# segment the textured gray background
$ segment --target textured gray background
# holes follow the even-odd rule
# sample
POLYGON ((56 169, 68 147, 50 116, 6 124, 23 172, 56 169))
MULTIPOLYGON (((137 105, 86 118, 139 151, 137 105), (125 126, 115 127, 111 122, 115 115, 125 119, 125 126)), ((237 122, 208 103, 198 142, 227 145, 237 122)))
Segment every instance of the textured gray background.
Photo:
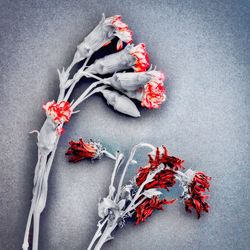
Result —
MULTIPOLYGON (((30 204, 33 174, 36 161, 35 135, 28 135, 29 131, 40 128, 44 120, 45 116, 41 109, 42 103, 55 98, 58 93, 58 81, 56 69, 68 65, 74 53, 76 46, 83 38, 99 21, 103 11, 107 15, 122 14, 125 20, 134 31, 134 41, 146 43, 152 62, 168 75, 166 104, 159 110, 151 111, 141 109, 142 117, 138 119, 129 118, 115 112, 107 106, 101 96, 95 96, 81 106, 81 113, 73 117, 59 145, 49 181, 49 195, 46 209, 41 219, 40 250, 52 250, 85 249, 96 229, 98 198, 106 195, 113 164, 107 158, 93 165, 87 162, 69 166, 64 156, 69 139, 81 137, 99 139, 107 145, 114 145, 109 150, 119 149, 126 152, 134 144, 140 141, 146 141, 157 145, 166 144, 171 152, 186 160, 185 166, 203 170, 213 177, 211 196, 211 213, 198 220, 193 216, 186 214, 182 205, 178 203, 151 217, 146 223, 136 226, 131 222, 127 223, 124 229, 115 231, 115 240, 106 244, 104 249, 134 249, 138 250, 163 249, 247 249, 249 245, 249 161, 249 106, 250 102, 249 65, 249 41, 250 5, 249 1, 98 1, 75 1, 71 0, 41 1, 13 1, 1 0, 0 8, 1 46, 0 52, 1 64, 1 101, 0 194, 1 207, 0 216, 0 250, 21 249, 23 234, 30 204)), ((76 92, 76 96, 87 85, 83 80, 76 92)))

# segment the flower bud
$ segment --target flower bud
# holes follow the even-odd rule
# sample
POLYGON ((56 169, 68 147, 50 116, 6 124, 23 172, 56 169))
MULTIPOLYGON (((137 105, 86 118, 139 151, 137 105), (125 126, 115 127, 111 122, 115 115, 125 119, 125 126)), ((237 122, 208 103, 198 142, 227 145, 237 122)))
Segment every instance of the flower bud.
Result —
POLYGON ((148 54, 146 50, 145 45, 141 43, 136 46, 132 45, 127 45, 122 51, 106 56, 103 58, 96 60, 94 64, 90 65, 86 71, 87 72, 94 74, 106 74, 124 70, 132 68, 137 72, 144 71, 149 67, 149 61, 148 54))
POLYGON ((139 117, 140 115, 140 113, 137 108, 135 104, 127 97, 118 93, 119 92, 108 90, 103 90, 102 93, 105 98, 107 101, 107 103, 114 107, 114 109, 120 112, 133 117, 139 117))
POLYGON ((125 42, 129 44, 132 43, 132 31, 130 31, 127 25, 121 21, 121 16, 118 15, 106 18, 103 14, 102 20, 95 28, 84 40, 79 46, 78 44, 77 50, 75 56, 76 59, 82 58, 83 59, 90 56, 96 51, 100 49, 103 46, 107 45, 113 38, 117 37, 119 38, 117 46, 117 50, 122 48, 122 42, 125 42))
POLYGON ((89 142, 85 142, 83 139, 79 139, 79 141, 78 142, 72 141, 69 142, 70 147, 68 149, 66 153, 66 155, 70 156, 69 158, 69 162, 71 162, 75 163, 82 160, 87 158, 90 159, 100 159, 103 155, 104 148, 99 142, 95 142, 91 140, 89 142))

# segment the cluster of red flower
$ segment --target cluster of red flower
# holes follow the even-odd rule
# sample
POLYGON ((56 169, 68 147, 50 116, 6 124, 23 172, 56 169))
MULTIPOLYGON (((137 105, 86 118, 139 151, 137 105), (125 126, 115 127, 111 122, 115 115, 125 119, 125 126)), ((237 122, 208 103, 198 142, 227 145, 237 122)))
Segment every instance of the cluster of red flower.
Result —
MULTIPOLYGON (((136 181, 137 186, 140 186, 147 178, 148 174, 158 168, 162 163, 165 167, 158 173, 154 176, 153 181, 147 183, 144 187, 145 190, 155 188, 159 188, 169 190, 168 188, 174 186, 176 182, 176 175, 178 175, 178 170, 184 167, 182 165, 184 161, 180 159, 173 156, 169 156, 167 150, 165 146, 162 146, 163 152, 162 154, 159 148, 156 149, 155 157, 149 154, 149 164, 144 167, 141 167, 138 171, 136 181)), ((190 212, 193 207, 196 211, 199 218, 202 211, 208 212, 209 206, 205 200, 209 197, 204 194, 207 189, 209 192, 210 182, 211 178, 206 175, 202 172, 196 172, 192 181, 188 186, 188 193, 184 200, 186 211, 190 212)), ((136 217, 137 219, 136 224, 145 221, 147 217, 149 217, 156 208, 162 210, 162 205, 166 204, 170 204, 174 202, 174 200, 170 201, 162 200, 155 196, 151 197, 153 198, 148 198, 141 204, 136 208, 136 217)))
MULTIPOLYGON (((142 99, 141 101, 141 105, 150 109, 159 108, 161 104, 165 101, 166 97, 165 94, 166 90, 163 83, 164 79, 164 75, 160 72, 156 71, 153 71, 152 79, 144 86, 142 99)), ((123 46, 122 40, 128 44, 132 44, 132 34, 133 32, 129 29, 127 24, 123 23, 121 20, 121 16, 117 15, 106 19, 107 23, 111 22, 112 25, 115 29, 116 35, 119 39, 117 46, 117 50, 121 49, 123 46)), ((130 54, 135 57, 135 64, 133 68, 137 72, 143 72, 147 70, 150 65, 150 62, 148 54, 146 50, 145 44, 141 43, 131 49, 130 54)), ((108 45, 112 41, 108 41, 104 46, 108 45)))
POLYGON ((186 211, 191 212, 191 211, 193 207, 196 211, 198 217, 199 219, 202 211, 208 212, 209 208, 209 206, 206 200, 209 196, 204 194, 207 190, 209 191, 210 184, 209 182, 212 178, 206 175, 202 172, 196 172, 196 173, 190 185, 189 183, 188 189, 188 193, 189 195, 187 199, 185 199, 185 205, 186 211))
POLYGON ((163 205, 167 205, 171 204, 176 201, 175 200, 171 200, 169 201, 165 199, 160 200, 158 197, 159 196, 153 196, 152 198, 148 198, 139 206, 135 209, 136 213, 136 224, 138 224, 145 221, 147 217, 151 216, 154 210, 163 210, 163 205))
MULTIPOLYGON (((147 183, 144 187, 145 190, 153 188, 163 188, 169 190, 168 188, 174 186, 176 182, 175 173, 174 171, 184 167, 182 166, 183 160, 180 159, 173 156, 169 156, 167 150, 165 146, 162 146, 163 152, 162 154, 159 148, 156 149, 155 157, 149 154, 149 164, 146 166, 139 169, 137 174, 136 183, 139 187, 147 178, 148 174, 152 171, 156 169, 162 164, 165 166, 163 170, 156 174, 151 182, 147 183)), ((141 204, 136 208, 136 217, 137 219, 136 224, 137 224, 146 220, 146 218, 150 216, 154 210, 159 209, 157 210, 162 210, 164 204, 172 204, 175 200, 168 201, 165 199, 161 200, 156 196, 151 197, 153 198, 148 198, 141 204)))

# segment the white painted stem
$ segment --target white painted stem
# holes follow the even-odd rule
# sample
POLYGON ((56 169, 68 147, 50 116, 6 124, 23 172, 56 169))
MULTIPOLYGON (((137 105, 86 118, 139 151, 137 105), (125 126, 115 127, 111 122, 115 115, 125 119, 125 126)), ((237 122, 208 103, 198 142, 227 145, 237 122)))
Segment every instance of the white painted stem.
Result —
POLYGON ((116 157, 112 154, 106 150, 104 150, 103 153, 108 157, 111 159, 116 160, 116 157))
POLYGON ((74 110, 79 104, 85 100, 87 95, 88 95, 91 90, 92 90, 100 84, 102 84, 102 81, 99 81, 92 83, 78 98, 73 104, 71 107, 72 110, 74 110))
POLYGON ((100 250, 105 242, 107 241, 108 237, 110 237, 110 236, 113 231, 117 226, 117 222, 115 221, 114 221, 111 223, 107 222, 109 223, 107 224, 105 229, 103 233, 99 239, 95 247, 94 246, 94 250, 100 250))
POLYGON ((148 147, 152 149, 153 150, 155 150, 155 147, 153 145, 146 143, 142 143, 135 145, 132 149, 128 160, 125 166, 119 182, 118 188, 116 196, 115 201, 118 201, 122 186, 125 175, 128 168, 128 167, 133 160, 135 154, 137 150, 138 149, 142 147, 148 147))
MULTIPOLYGON (((61 82, 60 80, 60 89, 58 99, 57 101, 59 102, 59 101, 63 100, 65 94, 66 86, 65 87, 67 80, 66 78, 66 82, 61 82)), ((76 61, 74 58, 70 65, 67 69, 65 73, 68 74, 69 74, 69 73, 72 69, 76 63, 78 63, 78 61, 76 61)))
POLYGON ((89 245, 87 250, 91 250, 96 241, 101 235, 101 231, 104 226, 107 222, 108 221, 108 217, 104 218, 106 219, 100 224, 102 225, 99 225, 97 230, 94 236, 91 241, 90 245, 89 245))
POLYGON ((75 75, 76 76, 80 74, 80 76, 78 77, 75 78, 77 79, 68 80, 65 85, 70 87, 67 92, 64 98, 64 101, 67 101, 69 98, 74 88, 77 83, 84 75, 84 71, 90 59, 90 57, 89 57, 85 60, 84 64, 75 75), (82 74, 79 73, 82 72, 82 74), (70 81, 71 81, 72 81, 71 83, 70 81), (69 85, 69 81, 70 83, 69 85))

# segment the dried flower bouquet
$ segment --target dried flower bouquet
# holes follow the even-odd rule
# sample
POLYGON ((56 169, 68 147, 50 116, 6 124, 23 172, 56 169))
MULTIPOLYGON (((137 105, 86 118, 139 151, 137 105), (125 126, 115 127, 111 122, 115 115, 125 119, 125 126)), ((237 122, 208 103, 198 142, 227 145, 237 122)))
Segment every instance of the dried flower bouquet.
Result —
POLYGON ((42 105, 47 117, 40 131, 31 131, 37 133, 38 158, 35 170, 33 192, 33 196, 27 222, 22 249, 26 250, 30 247, 28 241, 31 224, 33 218, 33 238, 32 249, 38 250, 38 242, 40 214, 44 210, 46 203, 48 188, 48 178, 57 147, 58 142, 64 130, 63 125, 68 122, 73 114, 79 112, 75 109, 85 100, 96 93, 101 93, 110 105, 116 110, 127 115, 135 117, 140 117, 140 111, 131 99, 139 100, 142 106, 149 108, 158 108, 165 100, 164 76, 161 72, 154 70, 148 69, 150 65, 148 55, 144 44, 139 44, 135 47, 132 43, 132 33, 126 24, 121 21, 121 16, 114 16, 106 18, 103 16, 102 20, 88 36, 86 36, 82 43, 78 46, 72 62, 66 70, 58 71, 60 84, 59 85, 60 92, 57 101, 51 101, 44 105, 42 105), (114 38, 118 38, 117 49, 120 50, 123 46, 123 42, 128 44, 123 50, 96 60, 92 65, 87 65, 92 55, 101 48, 108 45, 114 38), (92 78, 96 80, 74 101, 69 102, 69 99, 75 86, 82 77, 92 78), (82 61, 84 62, 78 71, 70 78, 70 74, 74 66, 82 61), (101 77, 105 74, 111 74, 111 76, 106 78, 101 77), (135 72, 124 72, 129 69, 133 69, 135 72), (123 71, 122 73, 116 73, 123 71))
MULTIPOLYGON (((87 250, 100 250, 104 243, 112 239, 111 233, 118 227, 123 227, 127 218, 131 217, 135 219, 135 225, 143 222, 156 210, 163 210, 163 206, 171 204, 176 201, 159 198, 164 194, 161 191, 165 189, 167 191, 179 181, 183 191, 180 197, 184 204, 187 212, 191 212, 193 208, 196 212, 199 219, 201 212, 209 212, 209 206, 206 201, 208 197, 205 193, 209 190, 211 178, 202 172, 196 172, 190 169, 182 173, 184 160, 169 155, 165 146, 155 148, 152 144, 140 143, 133 147, 126 163, 124 164, 125 156, 121 153, 117 153, 113 172, 111 177, 111 181, 107 197, 101 199, 98 205, 98 215, 101 218, 97 225, 97 230, 87 250), (136 165, 137 163, 134 159, 135 154, 138 149, 145 147, 151 150, 149 154, 149 159, 145 166, 139 168, 135 177, 127 184, 124 183, 124 177, 130 165, 136 165), (122 168, 122 175, 118 177, 118 170, 122 168), (118 185, 114 185, 117 180, 118 185)), ((103 155, 99 149, 103 148, 100 143, 90 142, 85 142, 81 138, 79 142, 71 141, 69 149, 66 153, 69 157, 69 162, 77 162, 85 158, 94 159, 99 158, 103 155)))

